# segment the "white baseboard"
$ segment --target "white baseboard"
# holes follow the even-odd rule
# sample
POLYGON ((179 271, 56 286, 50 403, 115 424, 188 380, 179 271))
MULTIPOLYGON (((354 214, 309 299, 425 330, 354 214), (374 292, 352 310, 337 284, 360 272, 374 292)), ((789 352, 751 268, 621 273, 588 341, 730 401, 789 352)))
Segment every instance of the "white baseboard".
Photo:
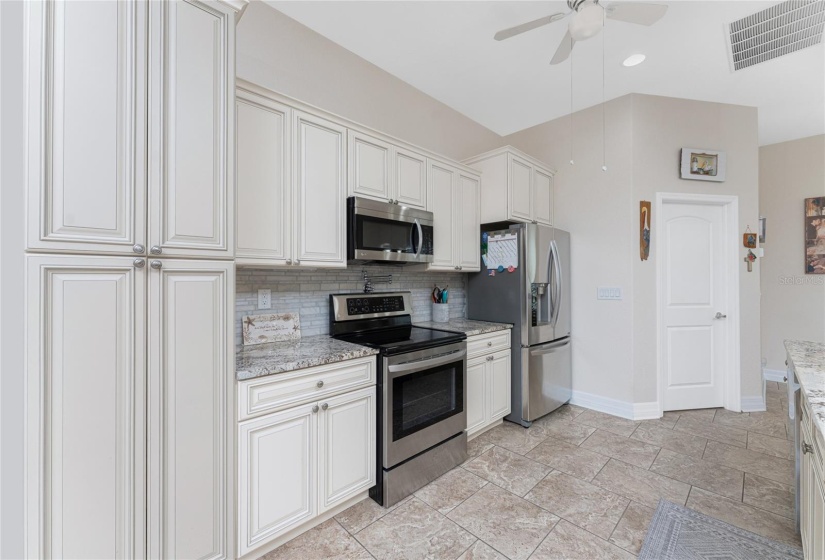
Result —
POLYGON ((761 412, 766 410, 766 406, 764 398, 760 396, 755 396, 751 397, 741 397, 741 412, 761 412))
POLYGON ((653 419, 658 418, 662 415, 660 415, 657 402, 637 403, 632 403, 579 391, 573 391, 571 400, 571 404, 597 411, 632 420, 653 419))
POLYGON ((770 381, 783 382, 787 374, 786 370, 776 370, 765 368, 763 368, 763 376, 766 381, 770 381))

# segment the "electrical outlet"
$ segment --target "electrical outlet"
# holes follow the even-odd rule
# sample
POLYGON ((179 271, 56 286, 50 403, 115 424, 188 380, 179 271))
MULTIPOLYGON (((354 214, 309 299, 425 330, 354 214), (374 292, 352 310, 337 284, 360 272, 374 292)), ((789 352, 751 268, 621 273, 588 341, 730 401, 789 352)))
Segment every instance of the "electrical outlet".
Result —
POLYGON ((271 289, 258 289, 258 309, 271 309, 271 289))
POLYGON ((597 287, 597 300, 622 300, 622 288, 618 287, 597 287))

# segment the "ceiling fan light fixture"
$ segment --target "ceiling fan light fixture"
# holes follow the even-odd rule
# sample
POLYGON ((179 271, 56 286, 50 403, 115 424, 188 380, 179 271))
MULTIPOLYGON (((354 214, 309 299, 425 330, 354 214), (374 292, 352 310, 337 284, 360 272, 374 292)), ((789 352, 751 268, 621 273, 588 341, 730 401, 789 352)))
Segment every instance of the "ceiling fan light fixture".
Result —
POLYGON ((603 22, 604 12, 602 7, 595 3, 589 3, 578 10, 573 16, 569 24, 568 29, 572 38, 576 41, 582 41, 590 38, 599 33, 603 26, 603 22))
POLYGON ((625 59, 621 64, 626 67, 631 67, 636 66, 642 63, 647 57, 643 54, 640 53, 631 55, 625 59))

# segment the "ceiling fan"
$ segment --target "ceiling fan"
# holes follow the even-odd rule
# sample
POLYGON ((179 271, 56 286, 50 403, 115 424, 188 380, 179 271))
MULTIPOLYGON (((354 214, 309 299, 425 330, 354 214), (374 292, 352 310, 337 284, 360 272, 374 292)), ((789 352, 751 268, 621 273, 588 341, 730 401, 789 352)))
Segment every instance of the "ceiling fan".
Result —
POLYGON ((612 19, 642 25, 650 26, 663 17, 668 8, 667 5, 642 2, 620 2, 603 5, 597 0, 566 0, 570 11, 566 13, 558 13, 543 17, 517 26, 502 30, 495 34, 494 39, 500 41, 531 30, 560 20, 572 14, 567 31, 552 59, 550 64, 559 64, 568 58, 576 41, 581 41, 595 36, 602 28, 605 18, 612 19))

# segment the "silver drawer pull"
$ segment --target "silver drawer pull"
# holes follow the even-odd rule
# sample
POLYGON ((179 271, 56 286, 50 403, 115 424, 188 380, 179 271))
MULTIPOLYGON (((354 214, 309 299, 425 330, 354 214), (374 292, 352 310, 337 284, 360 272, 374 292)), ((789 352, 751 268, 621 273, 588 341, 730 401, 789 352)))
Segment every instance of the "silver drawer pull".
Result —
POLYGON ((314 413, 316 413, 320 410, 319 409, 318 405, 314 405, 312 409, 313 414, 314 413))
POLYGON ((487 344, 488 347, 491 347, 493 345, 492 341, 488 341, 487 344))
POLYGON ((323 403, 321 407, 321 409, 325 411, 327 410, 329 406, 328 403, 323 403))
POLYGON ((488 361, 493 361, 494 359, 494 357, 493 356, 489 356, 485 359, 488 361))
POLYGON ((322 388, 324 386, 324 382, 323 381, 319 381, 316 383, 316 387, 318 388, 322 388))
POLYGON ((803 441, 802 446, 802 448, 803 454, 813 453, 813 446, 803 441))

